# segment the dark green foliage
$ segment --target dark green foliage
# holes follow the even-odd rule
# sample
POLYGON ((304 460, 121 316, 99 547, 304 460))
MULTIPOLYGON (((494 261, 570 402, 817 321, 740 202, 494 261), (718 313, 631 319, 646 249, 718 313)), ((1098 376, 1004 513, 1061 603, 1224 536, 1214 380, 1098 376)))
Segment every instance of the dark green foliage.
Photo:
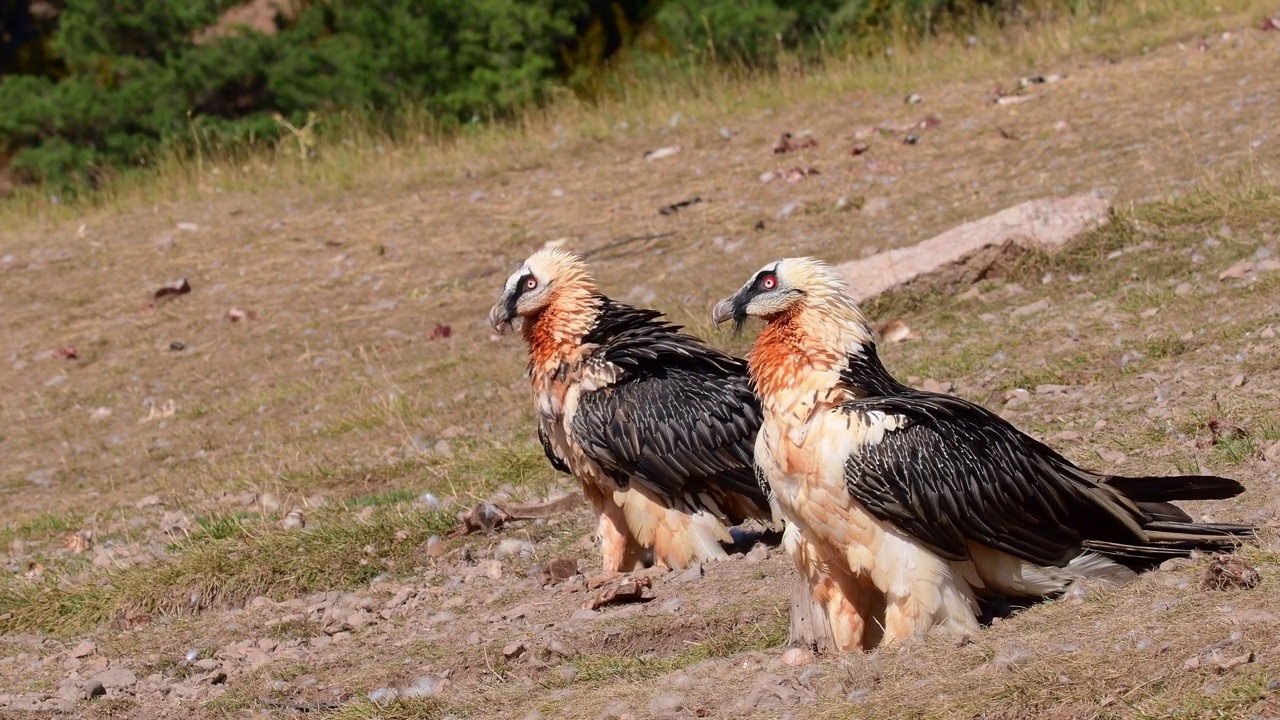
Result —
POLYGON ((241 30, 197 42, 199 35, 237 0, 69 0, 60 17, 55 47, 71 74, 61 80, 39 75, 13 75, 0 79, 0 152, 14 152, 13 166, 25 179, 94 183, 108 166, 144 166, 162 144, 188 143, 195 121, 202 137, 227 143, 278 135, 274 112, 301 126, 309 111, 384 112, 409 103, 441 118, 466 119, 505 114, 540 99, 561 70, 560 44, 571 38, 587 3, 507 0, 390 0, 373 4, 357 0, 333 0, 311 4, 273 35, 241 30))
POLYGON ((11 73, 25 73, 46 74, 60 76, 65 74, 65 68, 57 58, 52 46, 57 14, 61 8, 52 1, 33 6, 31 0, 0 0, 0 76, 11 73))
POLYGON ((245 0, 66 0, 63 7, 45 0, 38 18, 31 0, 0 0, 0 166, 7 155, 21 179, 68 188, 95 184, 111 169, 146 166, 163 146, 181 148, 194 142, 228 145, 275 141, 282 132, 275 113, 299 127, 313 110, 322 116, 340 113, 390 120, 401 110, 423 111, 445 124, 504 117, 545 99, 553 86, 567 85, 585 94, 596 92, 618 56, 670 57, 689 53, 753 65, 766 64, 778 49, 814 47, 818 38, 844 38, 880 24, 925 18, 965 0, 413 0, 304 0, 295 17, 278 17, 274 34, 215 25, 225 12, 245 0))
POLYGON ((677 52, 714 52, 716 58, 758 65, 772 60, 779 49, 811 51, 820 43, 856 42, 857 38, 873 30, 897 27, 922 32, 930 31, 934 19, 948 12, 969 11, 982 6, 1001 5, 1011 7, 1014 0, 667 0, 654 18, 659 32, 677 52))

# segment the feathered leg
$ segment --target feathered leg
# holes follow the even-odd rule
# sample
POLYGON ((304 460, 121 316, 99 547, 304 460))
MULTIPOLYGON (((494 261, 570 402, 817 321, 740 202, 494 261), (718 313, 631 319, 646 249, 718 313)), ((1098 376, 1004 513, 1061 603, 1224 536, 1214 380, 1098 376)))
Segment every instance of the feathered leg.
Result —
POLYGON ((626 492, 600 488, 592 484, 584 483, 584 493, 591 504, 597 518, 597 535, 601 543, 603 559, 603 572, 608 575, 624 572, 631 572, 644 566, 643 550, 629 531, 622 509, 615 501, 615 494, 626 492))
POLYGON ((813 646, 821 652, 833 649, 843 652, 852 652, 862 649, 868 619, 867 606, 870 600, 865 584, 850 576, 837 578, 830 571, 832 566, 822 559, 818 547, 806 541, 794 523, 787 523, 782 540, 783 547, 792 558, 800 575, 807 583, 809 590, 808 602, 799 596, 793 599, 789 643, 794 645, 813 646), (825 617, 820 620, 816 615, 814 605, 825 617))
POLYGON ((667 570, 687 568, 694 561, 704 562, 726 558, 726 554, 720 543, 732 543, 732 536, 716 517, 705 511, 686 513, 668 507, 645 489, 633 483, 626 492, 622 502, 627 528, 640 547, 653 549, 654 565, 667 570))
POLYGON ((973 631, 979 629, 977 618, 981 610, 969 582, 953 573, 949 562, 893 534, 886 534, 877 557, 874 581, 876 586, 885 592, 886 600, 884 644, 888 645, 904 638, 924 634, 934 627, 941 626, 953 631, 973 631))

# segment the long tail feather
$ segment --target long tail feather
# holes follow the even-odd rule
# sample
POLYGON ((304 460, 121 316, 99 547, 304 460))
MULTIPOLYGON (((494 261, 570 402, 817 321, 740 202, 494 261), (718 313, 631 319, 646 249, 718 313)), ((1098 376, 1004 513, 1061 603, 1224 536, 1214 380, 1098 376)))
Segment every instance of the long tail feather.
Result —
POLYGON ((1137 502, 1166 502, 1180 500, 1213 500, 1230 498, 1238 495, 1244 491, 1244 487, 1236 480, 1215 476, 1187 475, 1185 476, 1170 476, 1134 477, 1112 476, 1103 479, 1103 483, 1111 487, 1137 502))

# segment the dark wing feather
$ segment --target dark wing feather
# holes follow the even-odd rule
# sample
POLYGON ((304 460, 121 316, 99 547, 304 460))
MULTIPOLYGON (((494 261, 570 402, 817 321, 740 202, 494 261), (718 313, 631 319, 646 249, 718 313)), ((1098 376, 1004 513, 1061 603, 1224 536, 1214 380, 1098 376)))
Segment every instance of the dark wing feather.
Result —
POLYGON ((545 454, 554 469, 563 473, 572 475, 573 473, 566 463, 556 454, 553 448, 542 424, 538 423, 537 433, 545 454))
MULTIPOLYGON (((678 505, 702 507, 701 493, 713 498, 723 513, 743 503, 726 501, 727 492, 746 498, 758 517, 769 518, 768 504, 756 476, 753 459, 755 438, 761 422, 761 410, 742 360, 718 351, 697 338, 677 332, 680 327, 657 320, 659 313, 630 307, 604 299, 600 318, 583 342, 599 345, 588 363, 609 364, 621 372, 611 386, 581 393, 571 429, 574 442, 621 485, 637 479, 678 505)), ((736 524, 746 518, 730 517, 736 524)))
POLYGON ((1147 538, 1140 527, 1145 515, 1138 507, 1043 444, 1022 433, 998 416, 961 398, 917 392, 897 397, 871 397, 845 403, 844 411, 861 415, 876 412, 908 418, 907 427, 887 432, 883 441, 852 455, 845 465, 848 491, 875 516, 890 521, 944 557, 955 560, 967 558, 966 541, 974 541, 1040 565, 1061 566, 1078 554, 1084 540, 1125 544, 1144 544, 1147 538))
MULTIPOLYGON (((754 438, 760 424, 760 409, 746 379, 717 378, 676 371, 666 375, 641 378, 581 395, 572 426, 573 438, 596 463, 623 485, 633 479, 644 483, 678 505, 701 507, 700 493, 716 499, 722 513, 730 511, 723 494, 730 492, 749 498, 757 507, 760 517, 767 517, 767 502, 756 479, 753 461, 754 438)), ((736 523, 746 518, 733 518, 736 523)))

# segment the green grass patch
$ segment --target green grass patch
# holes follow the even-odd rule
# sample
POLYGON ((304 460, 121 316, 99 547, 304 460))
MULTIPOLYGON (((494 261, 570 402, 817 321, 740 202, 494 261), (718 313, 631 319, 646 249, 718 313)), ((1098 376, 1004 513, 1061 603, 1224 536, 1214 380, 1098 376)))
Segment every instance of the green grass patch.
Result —
POLYGON ((432 535, 446 534, 457 521, 444 511, 421 512, 389 508, 366 521, 338 512, 318 514, 305 530, 288 531, 272 529, 187 544, 176 554, 151 564, 103 574, 70 587, 52 577, 36 581, 11 576, 0 581, 0 634, 37 630, 54 636, 71 634, 127 617, 192 614, 211 608, 238 606, 259 595, 281 600, 327 589, 356 587, 383 573, 409 572, 422 544, 432 535))
POLYGON ((79 521, 45 512, 20 523, 13 529, 18 536, 26 536, 45 535, 71 531, 75 529, 79 521))
POLYGON ((535 442, 508 445, 481 447, 455 446, 456 455, 438 468, 449 487, 466 487, 474 493, 483 494, 507 485, 517 488, 523 488, 535 495, 544 494, 552 489, 558 480, 568 477, 553 470, 541 446, 535 442))
MULTIPOLYGON (((1138 279, 1157 278, 1162 282, 1191 277, 1216 264, 1189 264, 1186 253, 1192 246, 1218 263, 1227 263, 1251 255, 1260 239, 1280 226, 1280 188, 1256 170, 1247 170, 1203 184, 1200 190, 1175 198, 1113 208, 1108 223, 1079 237, 1065 249, 1054 253, 1027 251, 1004 269, 1000 277, 983 282, 978 288, 986 292, 1012 282, 1034 288, 1047 273, 1059 278, 1076 275, 1085 279, 1071 291, 1089 290, 1108 297, 1120 294, 1120 308, 1135 312, 1165 303, 1170 296, 1168 290, 1138 279), (1231 235, 1212 250, 1203 248, 1204 238, 1221 235, 1224 227, 1231 235), (1144 249, 1109 258, 1115 252, 1144 245, 1144 249)), ((889 317, 932 312, 938 305, 939 295, 964 288, 929 289, 887 293, 864 304, 870 317, 889 317)), ((1256 284, 1273 281, 1265 275, 1256 284)))
POLYGON ((372 495, 362 496, 347 499, 343 504, 349 508, 379 507, 416 500, 418 493, 405 489, 384 492, 372 495))
POLYGON ((255 512, 234 511, 226 513, 221 513, 209 516, 202 515, 194 517, 194 521, 199 529, 191 535, 191 540, 200 540, 205 539, 220 540, 246 534, 246 522, 252 522, 260 520, 260 514, 255 512))
POLYGON ((1260 456, 1260 450, 1254 437, 1250 435, 1221 438, 1213 447, 1213 455, 1223 462, 1234 465, 1238 465, 1253 461, 1260 456))
POLYGON ((347 498, 386 492, 387 487, 410 477, 417 478, 440 461, 424 456, 412 456, 391 462, 375 465, 364 465, 333 463, 321 461, 303 469, 282 471, 274 480, 280 484, 283 490, 305 495, 322 490, 333 491, 347 498))

